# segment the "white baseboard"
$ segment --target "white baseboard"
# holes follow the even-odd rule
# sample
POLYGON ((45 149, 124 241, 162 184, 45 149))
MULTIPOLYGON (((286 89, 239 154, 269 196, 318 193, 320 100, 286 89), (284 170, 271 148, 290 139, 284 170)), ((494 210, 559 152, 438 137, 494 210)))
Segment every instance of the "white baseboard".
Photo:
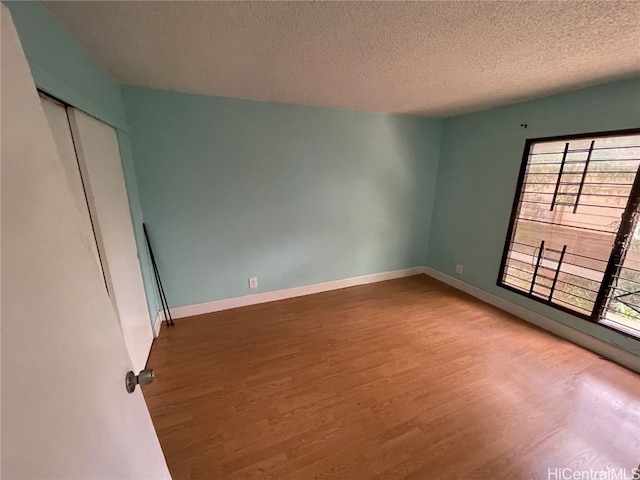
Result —
POLYGON ((581 346, 632 370, 640 373, 640 357, 626 351, 622 349, 539 314, 505 300, 453 277, 449 276, 429 267, 424 267, 423 273, 496 307, 555 334, 571 342, 581 346))
MULTIPOLYGON (((423 266, 410 268, 338 280, 256 294, 249 295, 192 305, 170 308, 172 318, 180 318, 210 313, 235 308, 280 300, 329 291, 359 285, 367 284, 404 277, 421 274, 425 271, 423 266)), ((161 310, 157 315, 162 316, 161 310)))
MULTIPOLYGON (((501 298, 429 267, 415 267, 406 269, 392 271, 285 289, 197 304, 171 308, 171 315, 174 319, 187 317, 291 298, 388 280, 416 275, 423 273, 496 307, 544 329, 626 367, 640 373, 640 357, 608 343, 501 298)), ((164 319, 164 315, 161 309, 156 316, 153 330, 157 338, 164 319)))

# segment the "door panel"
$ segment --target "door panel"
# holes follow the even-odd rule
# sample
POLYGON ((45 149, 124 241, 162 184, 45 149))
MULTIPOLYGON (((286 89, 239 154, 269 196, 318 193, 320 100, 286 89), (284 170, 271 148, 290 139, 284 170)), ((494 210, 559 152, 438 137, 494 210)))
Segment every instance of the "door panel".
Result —
POLYGON ((77 156, 91 213, 105 276, 111 297, 117 312, 127 347, 136 370, 144 368, 151 346, 153 335, 146 299, 131 218, 119 151, 116 132, 114 128, 81 111, 68 107, 67 111, 74 141, 77 156))
POLYGON ((69 179, 69 167, 63 163, 56 147, 8 10, 1 5, 1 187, 2 429, 1 474, 6 479, 170 478, 164 458, 140 389, 127 395, 124 385, 125 374, 132 366, 92 248, 94 238, 76 186, 69 179))
MULTIPOLYGON (((74 195, 74 199, 78 212, 82 213, 82 219, 89 223, 86 228, 92 228, 86 199, 83 189, 82 180, 77 162, 73 141, 65 106, 47 97, 41 96, 41 101, 46 118, 63 165, 70 192, 74 195), (88 215, 83 215, 84 211, 88 215)), ((89 245, 93 251, 95 260, 104 278, 101 262, 97 248, 97 244, 89 245)))

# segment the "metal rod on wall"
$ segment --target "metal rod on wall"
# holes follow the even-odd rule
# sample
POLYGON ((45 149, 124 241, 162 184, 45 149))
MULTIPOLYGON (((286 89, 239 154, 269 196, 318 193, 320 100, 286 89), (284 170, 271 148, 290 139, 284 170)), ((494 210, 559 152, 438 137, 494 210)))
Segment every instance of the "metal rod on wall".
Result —
POLYGON ((145 224, 143 222, 143 229, 147 246, 152 264, 154 272, 156 283, 160 297, 164 316, 164 318, 168 326, 173 326, 174 324, 170 311, 163 286, 161 280, 159 272, 155 258, 145 224))

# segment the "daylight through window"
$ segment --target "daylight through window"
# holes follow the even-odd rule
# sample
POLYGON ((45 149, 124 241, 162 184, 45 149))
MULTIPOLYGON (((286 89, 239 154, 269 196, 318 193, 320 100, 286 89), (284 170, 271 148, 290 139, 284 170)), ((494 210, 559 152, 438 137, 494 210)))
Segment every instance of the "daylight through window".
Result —
POLYGON ((638 220, 640 201, 640 130, 557 138, 535 139, 527 141, 498 283, 504 287, 583 318, 640 337, 640 228, 638 220))

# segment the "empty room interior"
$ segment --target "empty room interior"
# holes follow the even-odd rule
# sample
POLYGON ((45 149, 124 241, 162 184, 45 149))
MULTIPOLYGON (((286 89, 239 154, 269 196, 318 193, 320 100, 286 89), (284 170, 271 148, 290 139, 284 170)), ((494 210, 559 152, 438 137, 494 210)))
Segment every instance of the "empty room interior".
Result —
POLYGON ((428 1, 422 2, 262 1, 62 1, 2 1, 1 58, 1 473, 3 479, 514 479, 640 479, 640 1, 428 1))

